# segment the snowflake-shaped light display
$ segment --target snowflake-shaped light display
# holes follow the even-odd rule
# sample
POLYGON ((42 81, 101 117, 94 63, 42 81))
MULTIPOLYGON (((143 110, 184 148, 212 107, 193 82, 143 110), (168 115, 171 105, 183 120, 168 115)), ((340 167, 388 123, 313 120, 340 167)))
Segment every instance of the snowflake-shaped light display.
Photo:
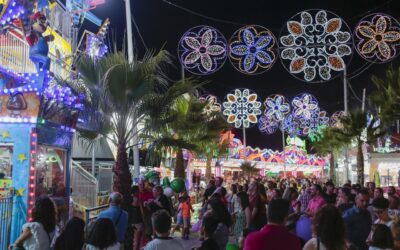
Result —
POLYGON ((344 111, 337 111, 333 113, 330 119, 330 126, 334 128, 342 128, 342 125, 340 121, 340 118, 344 116, 345 115, 344 111))
POLYGON ((226 96, 226 100, 223 104, 223 113, 227 118, 228 123, 233 124, 237 128, 243 127, 245 128, 249 128, 251 124, 256 124, 258 121, 258 116, 262 113, 261 108, 261 104, 256 93, 252 93, 249 89, 236 89, 232 92, 234 93, 230 93, 226 96))
POLYGON ((233 66, 239 71, 246 74, 257 74, 265 72, 273 66, 276 58, 275 49, 276 51, 276 39, 272 33, 267 29, 261 26, 255 25, 251 26, 246 26, 241 28, 235 32, 230 40, 229 45, 230 48, 229 55, 230 60, 233 66))
POLYGON ((355 39, 356 49, 360 56, 371 62, 378 62, 382 63, 387 62, 393 59, 397 56, 397 50, 400 45, 400 25, 398 21, 389 15, 383 14, 374 14, 363 18, 357 26, 355 30, 355 39))
POLYGON ((297 135, 301 135, 300 124, 300 119, 296 117, 292 114, 287 115, 285 118, 280 124, 280 130, 285 132, 292 136, 297 135))
POLYGON ((214 112, 221 112, 221 105, 218 101, 217 97, 213 95, 206 95, 208 96, 198 98, 201 99, 199 100, 206 103, 205 107, 203 112, 207 115, 209 115, 213 113, 214 112))
POLYGON ((293 112, 293 116, 297 118, 299 118, 310 119, 313 112, 318 110, 318 103, 316 99, 316 98, 309 94, 305 93, 297 96, 292 100, 293 112))
POLYGON ((276 94, 278 95, 272 95, 266 98, 265 102, 264 103, 265 109, 264 113, 266 116, 270 116, 275 120, 280 122, 280 121, 284 120, 285 116, 290 112, 290 105, 284 96, 280 95, 276 94))
POLYGON ((207 26, 199 26, 191 29, 184 34, 179 42, 178 51, 178 55, 181 63, 185 69, 194 74, 199 75, 205 75, 210 74, 220 69, 226 61, 227 51, 227 42, 223 35, 217 29, 207 26))
POLYGON ((329 117, 327 116, 327 112, 323 110, 318 108, 318 109, 311 112, 311 116, 308 119, 304 117, 300 119, 300 126, 302 135, 308 135, 312 136, 314 134, 318 133, 321 127, 325 127, 329 125, 329 117))
POLYGON ((271 116, 263 115, 260 118, 258 123, 258 127, 261 132, 269 135, 275 133, 277 130, 279 126, 279 122, 274 119, 271 116))
POLYGON ((297 14, 290 19, 281 33, 280 42, 282 48, 280 52, 282 62, 284 66, 291 74, 299 79, 309 82, 318 82, 327 81, 338 75, 338 72, 343 71, 348 62, 351 58, 352 48, 351 50, 352 40, 350 30, 343 20, 333 13, 322 10, 308 10, 297 14))

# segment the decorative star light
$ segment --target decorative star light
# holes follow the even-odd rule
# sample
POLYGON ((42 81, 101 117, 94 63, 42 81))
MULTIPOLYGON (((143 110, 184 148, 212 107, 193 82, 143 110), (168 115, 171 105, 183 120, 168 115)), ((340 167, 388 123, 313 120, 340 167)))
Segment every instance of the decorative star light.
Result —
POLYGON ((308 135, 312 136, 317 133, 321 128, 329 125, 329 117, 327 116, 327 112, 323 110, 318 108, 317 110, 311 112, 311 115, 309 119, 305 118, 304 117, 300 119, 300 126, 302 135, 308 135))
POLYGON ((299 79, 309 82, 318 82, 327 81, 338 75, 338 72, 343 71, 351 57, 352 51, 352 39, 350 31, 348 27, 343 20, 333 13, 323 10, 308 10, 297 14, 290 19, 281 33, 280 40, 282 49, 280 53, 283 65, 292 75, 299 79), (333 71, 337 72, 333 77, 333 71))
POLYGON ((24 188, 20 188, 16 191, 16 195, 22 197, 20 196, 24 196, 24 193, 26 189, 24 188))
POLYGON ((207 26, 199 26, 191 29, 184 34, 179 42, 178 51, 178 55, 181 63, 185 69, 194 74, 199 75, 208 75, 220 69, 226 61, 227 51, 227 42, 223 35, 217 29, 207 26))
POLYGON ((397 55, 397 50, 400 45, 400 25, 398 21, 389 15, 383 14, 372 14, 362 19, 355 29, 355 39, 356 49, 360 56, 368 61, 373 62, 384 63, 394 59, 397 55))
POLYGON ((11 137, 8 131, 4 130, 2 130, 2 135, 1 133, 2 139, 3 140, 7 138, 11 138, 11 137))
POLYGON ((257 74, 265 72, 273 66, 276 58, 275 52, 276 46, 276 39, 272 33, 267 29, 261 26, 254 25, 252 26, 246 26, 241 28, 234 33, 229 43, 230 50, 229 53, 229 58, 233 66, 239 71, 246 74, 257 74))
POLYGON ((340 118, 344 116, 345 115, 344 111, 337 111, 333 113, 330 119, 330 126, 334 128, 342 128, 342 125, 340 121, 340 118))
POLYGON ((285 117, 285 118, 280 124, 280 130, 285 132, 292 136, 301 135, 300 125, 300 121, 299 118, 293 116, 295 115, 291 114, 285 117))
POLYGON ((26 158, 25 154, 22 154, 22 153, 18 155, 18 159, 21 164, 28 159, 26 158))
POLYGON ((260 131, 261 132, 269 135, 275 133, 277 130, 279 126, 279 122, 274 119, 271 116, 263 115, 259 118, 258 127, 260 131))
POLYGON ((272 95, 268 97, 267 97, 264 103, 265 109, 264 114, 267 116, 271 116, 274 120, 279 122, 284 120, 285 116, 290 112, 290 105, 287 101, 285 97, 281 95, 272 95))
POLYGON ((258 116, 262 113, 261 108, 261 104, 256 93, 251 93, 249 89, 235 89, 233 93, 231 93, 226 96, 226 100, 223 104, 223 113, 227 118, 228 123, 233 124, 237 128, 243 127, 245 128, 249 128, 251 124, 256 124, 258 121, 257 115, 258 116))
POLYGON ((207 115, 209 115, 213 113, 214 112, 221 112, 221 105, 222 104, 218 103, 217 97, 213 95, 208 95, 204 97, 199 97, 200 101, 205 102, 207 103, 205 107, 204 108, 204 113, 207 115))
POLYGON ((293 115, 295 118, 299 118, 310 119, 311 117, 312 112, 317 111, 318 109, 318 103, 316 99, 316 98, 309 94, 303 94, 296 96, 292 101, 293 111, 293 115))

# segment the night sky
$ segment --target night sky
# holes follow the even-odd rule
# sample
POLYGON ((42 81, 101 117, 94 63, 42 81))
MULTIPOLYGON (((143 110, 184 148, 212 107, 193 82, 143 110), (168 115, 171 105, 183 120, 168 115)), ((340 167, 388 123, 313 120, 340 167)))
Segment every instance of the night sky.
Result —
MULTIPOLYGON (((209 17, 245 24, 256 24, 266 27, 274 33, 275 37, 279 37, 279 33, 287 20, 297 13, 309 9, 326 9, 338 15, 344 19, 352 31, 362 17, 370 13, 386 13, 400 20, 400 0, 385 1, 381 0, 301 0, 279 0, 275 1, 271 0, 237 0, 233 1, 221 0, 203 0, 199 1, 187 0, 169 0, 173 3, 209 17)), ((218 72, 200 79, 210 81, 204 88, 204 93, 212 93, 222 100, 227 93, 236 88, 247 88, 251 89, 264 99, 269 95, 279 93, 284 95, 290 100, 297 94, 307 92, 317 97, 321 107, 331 114, 337 110, 343 110, 343 87, 342 78, 338 77, 328 82, 311 84, 300 81, 289 74, 278 58, 272 69, 260 75, 252 76, 242 74, 235 70, 228 60, 218 72)), ((222 32, 228 41, 235 31, 242 26, 209 20, 184 11, 166 3, 161 0, 131 0, 132 11, 143 38, 147 46, 152 49, 159 50, 164 46, 174 57, 174 65, 170 69, 169 75, 174 79, 178 79, 180 75, 180 65, 177 59, 177 45, 182 35, 192 27, 200 25, 208 25, 216 28, 222 32)), ((112 34, 118 42, 122 43, 125 27, 125 15, 124 2, 120 0, 107 0, 106 4, 92 11, 101 18, 110 17, 112 34)), ((374 86, 370 79, 372 75, 384 76, 384 71, 391 65, 398 67, 400 63, 400 59, 398 58, 390 63, 369 65, 366 70, 348 81, 358 98, 362 98, 362 89, 366 87, 367 95, 374 90, 374 86)), ((248 130, 248 145, 276 149, 281 149, 281 135, 279 131, 273 135, 263 135, 258 130, 256 126, 248 130)), ((351 76, 367 63, 354 51, 352 59, 348 68, 348 74, 351 76)), ((355 109, 361 107, 361 103, 349 89, 349 109, 355 109)), ((134 36, 137 53, 142 56, 145 49, 135 29, 134 36)), ((89 29, 94 27, 86 24, 89 29)), ((242 132, 236 131, 239 136, 242 132)), ((191 76, 187 72, 185 76, 191 76)))

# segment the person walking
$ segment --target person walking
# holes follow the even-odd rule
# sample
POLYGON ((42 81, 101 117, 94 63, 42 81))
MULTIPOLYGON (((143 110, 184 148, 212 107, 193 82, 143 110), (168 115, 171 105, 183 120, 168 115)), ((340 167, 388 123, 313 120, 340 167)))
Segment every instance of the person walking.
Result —
POLYGON ((332 205, 329 204, 322 207, 315 215, 313 222, 313 231, 314 237, 307 242, 302 250, 343 250, 347 249, 345 238, 345 226, 340 210, 332 205))
POLYGON ((299 238, 292 234, 285 228, 285 224, 287 220, 289 208, 289 201, 282 199, 274 199, 270 201, 268 208, 268 224, 261 229, 260 231, 256 232, 250 233, 245 240, 244 246, 244 250, 281 250, 285 249, 296 250, 301 250, 301 244, 299 238))
POLYGON ((343 215, 343 218, 345 222, 346 234, 346 239, 360 250, 367 250, 368 248, 366 240, 371 230, 372 221, 371 216, 368 210, 369 195, 368 190, 364 189, 360 189, 356 195, 355 204, 352 208, 347 210, 343 215))
POLYGON ((22 233, 20 236, 9 248, 11 250, 18 247, 22 247, 27 250, 47 250, 51 249, 52 240, 55 234, 56 225, 57 217, 57 213, 56 208, 54 202, 50 198, 46 197, 39 197, 36 201, 34 207, 32 211, 32 220, 22 226, 22 233))
POLYGON ((183 227, 183 231, 182 238, 186 240, 190 239, 189 238, 190 231, 189 226, 190 228, 191 212, 193 212, 194 211, 191 204, 189 196, 186 195, 182 197, 182 201, 180 205, 181 207, 182 213, 183 227))
POLYGON ((115 192, 110 195, 109 199, 109 203, 110 207, 99 214, 98 218, 107 218, 111 220, 113 222, 116 229, 117 235, 117 240, 120 244, 121 245, 121 249, 124 249, 123 246, 125 235, 127 229, 128 217, 128 213, 121 208, 122 203, 123 199, 121 194, 116 192, 115 192))

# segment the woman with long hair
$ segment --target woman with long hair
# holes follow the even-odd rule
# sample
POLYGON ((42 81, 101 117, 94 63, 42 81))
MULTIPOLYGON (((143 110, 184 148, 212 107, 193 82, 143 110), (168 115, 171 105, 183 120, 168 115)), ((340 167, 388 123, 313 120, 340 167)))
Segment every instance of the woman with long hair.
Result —
POLYGON ((82 219, 75 217, 74 217, 70 220, 69 220, 65 227, 58 238, 57 239, 55 243, 54 250, 81 250, 84 244, 84 233, 85 223, 82 219))
POLYGON ((220 199, 216 198, 212 198, 208 201, 207 210, 205 216, 209 216, 210 215, 218 221, 218 225, 213 235, 213 238, 216 239, 217 243, 221 250, 225 250, 227 244, 229 239, 229 228, 231 225, 231 217, 225 205, 220 199))
POLYGON ((240 237, 243 236, 243 230, 249 228, 250 225, 251 215, 249 204, 249 200, 248 195, 244 192, 238 192, 236 196, 237 202, 238 202, 240 206, 239 210, 235 215, 235 220, 234 231, 233 229, 234 236, 237 242, 239 242, 240 237))
POLYGON ((32 211, 32 218, 31 222, 24 224, 22 228, 22 233, 18 239, 11 245, 9 249, 13 249, 15 247, 23 247, 30 250, 46 250, 50 249, 56 226, 57 211, 56 210, 55 205, 51 199, 47 197, 39 197, 36 201, 34 207, 32 211))
POLYGON ((313 220, 313 238, 308 241, 302 250, 343 250, 347 249, 345 238, 345 225, 340 211, 335 206, 331 205, 326 205, 319 209, 316 213, 313 220))
POLYGON ((86 250, 119 250, 120 246, 117 240, 117 235, 116 230, 114 224, 111 219, 105 218, 99 218, 93 222, 88 229, 90 231, 87 233, 86 244, 86 250))
POLYGON ((260 192, 261 186, 255 181, 249 185, 249 189, 247 193, 249 197, 251 214, 250 230, 255 231, 259 230, 260 229, 266 224, 267 220, 266 212, 266 208, 264 200, 261 196, 262 190, 260 192))

